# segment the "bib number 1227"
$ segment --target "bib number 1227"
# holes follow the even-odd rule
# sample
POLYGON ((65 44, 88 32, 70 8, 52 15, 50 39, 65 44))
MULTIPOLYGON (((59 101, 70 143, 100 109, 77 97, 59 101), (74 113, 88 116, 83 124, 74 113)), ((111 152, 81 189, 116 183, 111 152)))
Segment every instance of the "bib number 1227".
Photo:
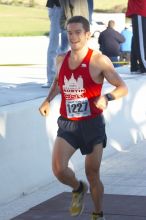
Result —
POLYGON ((90 114, 90 109, 88 99, 84 98, 76 100, 67 100, 66 102, 67 114, 68 118, 77 117, 82 117, 89 116, 90 114))

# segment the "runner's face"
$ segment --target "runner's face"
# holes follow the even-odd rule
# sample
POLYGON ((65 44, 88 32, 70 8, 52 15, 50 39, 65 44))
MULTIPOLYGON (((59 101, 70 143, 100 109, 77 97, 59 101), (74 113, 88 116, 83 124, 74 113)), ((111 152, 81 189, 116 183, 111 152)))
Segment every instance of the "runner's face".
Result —
POLYGON ((81 23, 72 23, 67 25, 67 32, 69 43, 71 47, 72 50, 79 50, 83 48, 86 44, 89 38, 90 34, 90 32, 85 32, 81 23))

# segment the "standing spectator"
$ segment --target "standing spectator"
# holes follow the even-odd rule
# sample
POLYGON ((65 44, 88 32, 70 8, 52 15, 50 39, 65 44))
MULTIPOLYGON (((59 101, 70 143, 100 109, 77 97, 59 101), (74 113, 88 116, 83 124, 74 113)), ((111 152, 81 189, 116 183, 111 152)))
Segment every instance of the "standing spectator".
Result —
POLYGON ((108 25, 107 29, 100 33, 99 37, 98 42, 99 43, 101 52, 105 55, 109 57, 114 64, 114 67, 118 67, 119 66, 118 62, 118 58, 120 55, 120 44, 124 42, 125 40, 125 39, 118 31, 114 30, 115 22, 112 20, 111 19, 108 23, 108 25))
POLYGON ((146 72, 146 0, 129 0, 127 9, 126 16, 131 18, 132 19, 133 35, 131 49, 131 72, 138 72, 142 73, 146 72))
POLYGON ((48 14, 50 21, 50 32, 49 39, 50 39, 48 48, 47 53, 47 83, 41 86, 44 88, 49 88, 51 85, 53 81, 55 73, 56 73, 55 66, 56 59, 58 47, 59 47, 59 42, 60 24, 61 9, 60 5, 59 0, 47 0, 47 4, 46 5, 48 8, 48 14))
POLYGON ((121 33, 124 37, 125 38, 125 42, 121 43, 120 48, 121 52, 120 59, 122 61, 130 62, 131 47, 132 35, 132 31, 128 28, 128 24, 121 33))

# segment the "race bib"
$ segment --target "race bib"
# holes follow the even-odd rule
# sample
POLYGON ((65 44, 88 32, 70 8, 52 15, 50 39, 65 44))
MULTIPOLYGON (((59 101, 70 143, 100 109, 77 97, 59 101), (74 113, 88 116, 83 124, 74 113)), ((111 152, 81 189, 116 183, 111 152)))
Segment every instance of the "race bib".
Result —
POLYGON ((72 100, 66 100, 66 104, 67 116, 69 118, 74 118, 74 117, 76 118, 83 117, 91 115, 90 109, 89 102, 87 98, 80 98, 82 99, 72 100))

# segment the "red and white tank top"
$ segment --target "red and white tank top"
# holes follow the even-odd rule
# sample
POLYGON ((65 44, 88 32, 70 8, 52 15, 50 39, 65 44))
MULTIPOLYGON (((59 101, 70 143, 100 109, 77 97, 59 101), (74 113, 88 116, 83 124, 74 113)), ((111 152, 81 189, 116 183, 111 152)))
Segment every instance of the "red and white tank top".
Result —
POLYGON ((97 108, 93 102, 95 98, 100 96, 102 87, 103 84, 97 83, 94 82, 91 77, 89 71, 89 65, 91 56, 94 50, 88 49, 88 51, 86 55, 80 64, 76 69, 71 70, 69 67, 68 61, 70 54, 70 50, 65 57, 59 73, 59 85, 61 93, 61 101, 60 112, 61 116, 62 116, 71 120, 83 120, 89 118, 93 118, 102 113, 102 110, 97 108))

